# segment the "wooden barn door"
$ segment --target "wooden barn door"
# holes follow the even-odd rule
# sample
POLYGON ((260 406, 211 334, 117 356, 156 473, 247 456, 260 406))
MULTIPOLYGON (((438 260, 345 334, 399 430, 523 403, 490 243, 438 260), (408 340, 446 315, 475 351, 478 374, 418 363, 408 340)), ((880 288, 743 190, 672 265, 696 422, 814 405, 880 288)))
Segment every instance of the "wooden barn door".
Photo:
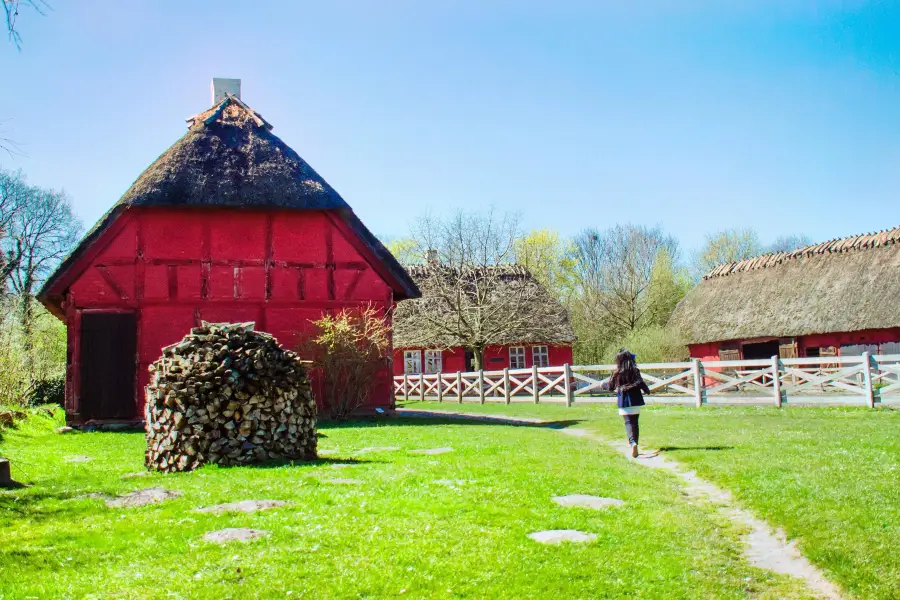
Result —
POLYGON ((86 313, 82 315, 80 338, 80 376, 79 413, 83 419, 128 419, 134 417, 135 406, 136 317, 133 313, 86 313))

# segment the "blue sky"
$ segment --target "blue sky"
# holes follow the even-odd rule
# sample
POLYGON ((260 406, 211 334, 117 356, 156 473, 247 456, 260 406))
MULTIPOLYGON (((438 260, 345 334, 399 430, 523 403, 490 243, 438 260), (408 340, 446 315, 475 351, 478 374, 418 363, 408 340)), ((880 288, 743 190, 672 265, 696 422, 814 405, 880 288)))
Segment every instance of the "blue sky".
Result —
POLYGON ((67 189, 87 226, 119 198, 138 174, 185 131, 185 118, 209 107, 209 81, 214 76, 242 78, 244 99, 275 125, 275 131, 335 187, 375 233, 387 236, 403 235, 412 219, 426 211, 495 208, 520 212, 527 228, 550 227, 570 236, 584 228, 628 221, 662 226, 690 250, 701 245, 705 233, 736 226, 756 228, 765 243, 782 234, 803 233, 817 240, 897 226, 900 216, 900 3, 807 0, 590 2, 466 1, 176 1, 49 0, 53 8, 44 18, 24 10, 20 20, 23 48, 1 45, 0 131, 20 142, 23 156, 0 156, 0 167, 23 170, 33 184, 67 189))

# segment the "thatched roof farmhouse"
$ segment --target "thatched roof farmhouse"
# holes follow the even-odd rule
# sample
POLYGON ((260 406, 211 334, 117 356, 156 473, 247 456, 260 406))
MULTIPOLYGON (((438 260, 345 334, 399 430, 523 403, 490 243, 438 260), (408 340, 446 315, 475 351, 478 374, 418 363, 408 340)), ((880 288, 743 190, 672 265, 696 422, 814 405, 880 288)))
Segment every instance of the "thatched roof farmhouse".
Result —
MULTIPOLYGON (((419 297, 415 283, 384 246, 371 234, 340 195, 292 149, 272 133, 272 126, 240 98, 238 80, 214 80, 212 107, 188 120, 188 131, 144 170, 48 280, 38 296, 43 304, 66 323, 68 334, 66 397, 67 420, 74 423, 140 420, 149 378, 148 366, 159 357, 163 347, 177 342, 202 322, 255 322, 256 329, 272 334, 287 347, 295 347, 314 332, 311 323, 326 313, 372 305, 389 316, 396 300, 419 297)), ((388 373, 371 395, 369 409, 393 406, 388 373)))
POLYGON ((692 357, 757 358, 775 350, 783 356, 812 356, 859 353, 863 351, 893 353, 899 350, 900 334, 900 227, 876 233, 853 236, 804 247, 792 252, 769 254, 739 262, 723 264, 712 271, 678 304, 670 323, 679 329, 690 346, 692 357))
POLYGON ((572 360, 572 345, 576 339, 565 310, 525 267, 517 265, 500 265, 462 270, 435 264, 425 264, 406 267, 422 294, 421 298, 399 302, 394 314, 395 373, 416 372, 415 363, 427 372, 470 371, 473 366, 471 348, 466 347, 467 340, 453 332, 463 329, 473 332, 486 346, 484 368, 489 369, 560 365, 572 360), (433 356, 441 355, 439 365, 429 364, 428 353, 433 356), (458 322, 461 318, 469 321, 469 325, 461 328, 458 322), (493 315, 481 319, 481 314, 493 315))

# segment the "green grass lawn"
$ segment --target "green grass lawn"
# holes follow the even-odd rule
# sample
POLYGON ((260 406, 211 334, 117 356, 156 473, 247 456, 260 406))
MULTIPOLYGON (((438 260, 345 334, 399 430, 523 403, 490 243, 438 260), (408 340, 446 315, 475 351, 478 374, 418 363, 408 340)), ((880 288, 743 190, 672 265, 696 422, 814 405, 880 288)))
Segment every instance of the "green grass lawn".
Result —
POLYGON ((121 478, 141 470, 144 441, 140 433, 54 434, 51 419, 36 417, 4 435, 0 453, 14 461, 14 476, 34 487, 0 492, 0 598, 379 598, 400 596, 418 598, 808 598, 797 582, 750 567, 743 559, 737 531, 715 509, 687 502, 669 474, 638 467, 605 446, 540 428, 399 419, 324 427, 320 448, 335 451, 317 463, 263 467, 223 468, 209 466, 192 473, 121 478), (112 509, 89 493, 119 494, 152 485, 180 491, 182 497, 142 508, 112 509), (192 512, 199 507, 247 499, 288 499, 292 506, 253 514, 212 515, 192 512), (552 495, 583 493, 623 499, 626 506, 600 511, 559 507, 551 499, 552 495), (577 529, 598 535, 594 543, 544 546, 527 539, 526 534, 541 529, 577 529), (204 533, 227 527, 251 527, 271 532, 268 538, 220 546, 201 540, 204 533), (453 452, 434 456, 410 454, 410 450, 450 446, 453 452), (333 477, 358 479, 359 485, 335 485, 324 481, 333 477), (357 454, 359 448, 397 446, 400 450, 357 454), (89 455, 91 462, 69 463, 65 456, 89 455), (337 469, 332 464, 353 460, 353 466, 337 469))
MULTIPOLYGON (((791 538, 797 538, 802 552, 853 597, 883 600, 900 598, 900 411, 888 409, 788 407, 781 409, 762 407, 653 407, 641 415, 641 444, 657 448, 733 493, 740 502, 771 523, 781 526, 791 538)), ((543 405, 466 405, 409 403, 410 409, 419 407, 540 417, 548 419, 582 419, 580 426, 613 439, 624 439, 624 427, 613 406, 586 405, 570 407, 543 405)))

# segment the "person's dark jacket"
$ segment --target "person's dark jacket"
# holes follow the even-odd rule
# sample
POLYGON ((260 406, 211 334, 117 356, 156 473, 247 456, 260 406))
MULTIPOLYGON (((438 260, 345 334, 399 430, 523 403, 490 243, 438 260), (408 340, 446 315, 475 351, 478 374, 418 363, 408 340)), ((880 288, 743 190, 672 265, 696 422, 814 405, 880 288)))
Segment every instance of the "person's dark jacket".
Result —
POLYGON ((616 373, 601 387, 607 390, 614 390, 617 396, 617 404, 618 408, 623 408, 635 406, 644 406, 645 402, 643 396, 644 392, 648 394, 651 392, 639 373, 637 381, 621 384, 616 381, 616 373))

